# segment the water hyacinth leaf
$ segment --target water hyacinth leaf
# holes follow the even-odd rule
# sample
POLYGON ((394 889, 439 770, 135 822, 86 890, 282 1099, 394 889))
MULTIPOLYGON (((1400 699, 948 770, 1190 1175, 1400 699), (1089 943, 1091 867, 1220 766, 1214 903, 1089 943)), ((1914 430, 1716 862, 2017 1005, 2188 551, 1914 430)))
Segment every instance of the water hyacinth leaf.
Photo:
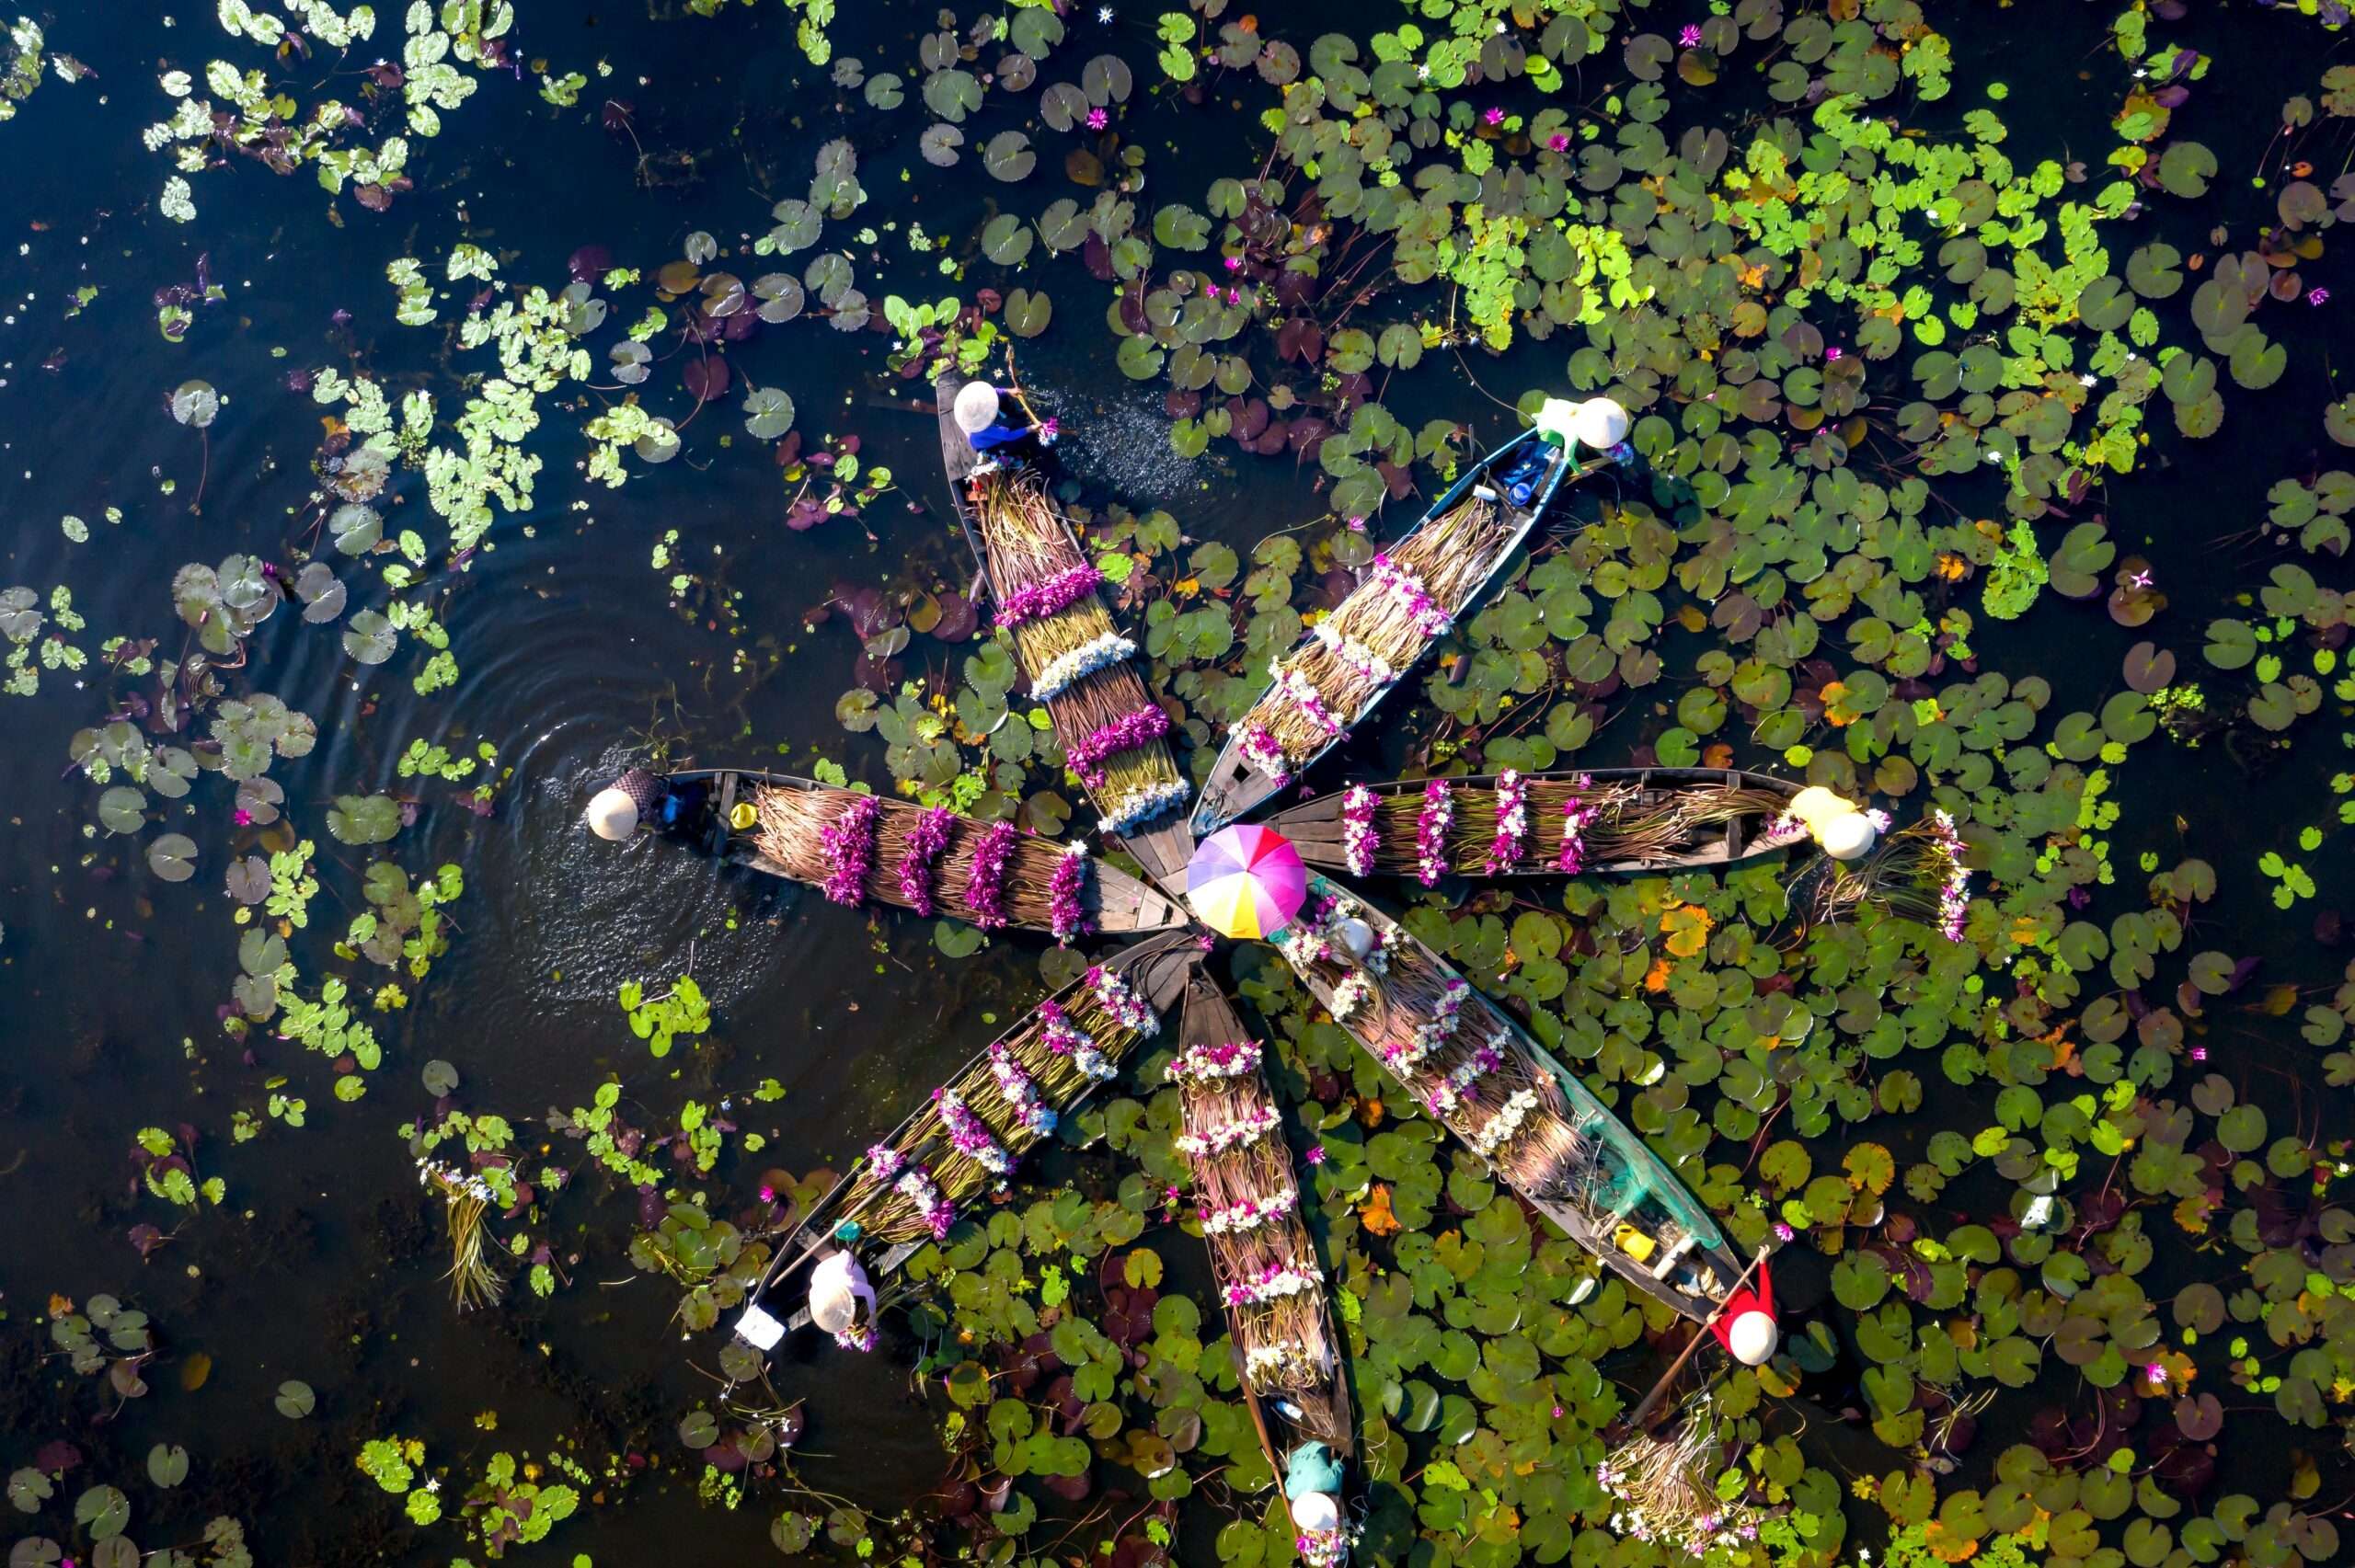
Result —
POLYGON ((136 833, 144 824, 146 799, 143 792, 134 786, 115 785, 103 792, 98 803, 98 815, 100 822, 109 831, 119 834, 136 833))
POLYGON ((310 1415, 316 1407, 316 1398, 311 1386, 300 1380, 289 1379, 280 1384, 273 1400, 274 1406, 282 1416, 290 1420, 299 1420, 310 1415))
POLYGON ((993 177, 1004 182, 1016 182, 1027 177, 1036 166, 1036 155, 1030 149, 1028 137, 1017 130, 1005 130, 993 136, 983 148, 983 166, 993 177))
POLYGON ((400 807, 390 795, 338 795, 327 815, 328 830, 339 841, 348 844, 368 844, 388 841, 398 833, 402 826, 400 807))
POLYGON ((752 387, 748 389, 742 406, 746 432, 754 439, 764 441, 775 440, 785 435, 793 426, 796 411, 793 400, 783 389, 775 387, 752 387))
POLYGON ((160 836, 148 846, 147 856, 149 867, 159 879, 172 883, 186 882, 195 875, 194 862, 198 853, 198 847, 192 840, 182 834, 172 833, 160 836))
POLYGON ((337 508, 328 519, 327 529, 339 551, 348 556, 356 556, 370 551, 381 541, 383 534, 382 516, 374 509, 357 502, 348 502, 337 508))
POLYGON ((348 655, 363 666, 381 665, 391 658, 396 647, 397 635, 387 619, 376 611, 361 611, 352 615, 342 635, 342 644, 348 655))
POLYGON ((170 395, 170 411, 174 419, 182 425, 201 429, 214 422, 220 408, 219 395, 211 384, 201 380, 190 380, 180 384, 170 395))

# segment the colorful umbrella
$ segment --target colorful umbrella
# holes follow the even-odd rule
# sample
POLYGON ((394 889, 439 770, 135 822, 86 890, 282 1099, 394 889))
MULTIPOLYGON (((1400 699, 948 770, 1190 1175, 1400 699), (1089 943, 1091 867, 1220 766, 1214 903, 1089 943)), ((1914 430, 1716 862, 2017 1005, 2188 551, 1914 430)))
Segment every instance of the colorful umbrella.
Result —
POLYGON ((1306 875, 1298 853, 1286 838, 1262 826, 1241 825, 1224 829, 1200 843, 1188 866, 1188 898, 1198 917, 1219 933, 1235 938, 1260 938, 1270 934, 1294 919, 1306 897, 1306 875))

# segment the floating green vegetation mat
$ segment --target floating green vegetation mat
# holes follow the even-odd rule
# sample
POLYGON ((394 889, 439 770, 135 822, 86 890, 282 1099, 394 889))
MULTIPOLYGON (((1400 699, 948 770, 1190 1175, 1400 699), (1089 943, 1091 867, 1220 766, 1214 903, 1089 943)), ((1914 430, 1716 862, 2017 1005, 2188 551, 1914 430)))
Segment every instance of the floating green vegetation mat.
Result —
MULTIPOLYGON (((1295 1549, 1206 1268, 1165 1051, 1065 1119, 1010 1189, 970 1210, 888 1284, 881 1356, 938 1433, 938 1478, 900 1495, 871 1488, 839 1433, 880 1402, 829 1353, 721 1344, 795 1222, 922 1067, 971 1048, 1088 961, 1063 948, 977 984, 1021 939, 805 901, 787 921, 747 900, 659 939, 531 949, 515 967, 593 971, 601 1008, 573 1050, 520 1064, 488 1004, 482 873, 495 829, 553 843, 626 747, 635 761, 759 753, 1055 839, 1073 832, 1079 789, 939 504, 926 420, 907 418, 936 372, 1005 378, 1017 346, 1070 475, 1056 491, 1194 779, 1341 593, 1468 457, 1519 429, 1547 396, 1609 395, 1634 416, 1626 475, 1591 483, 1383 707, 1373 729, 1303 781, 1652 765, 1772 769, 1913 818, 1947 813, 1978 877, 1958 941, 1868 904, 1828 924, 1791 865, 1378 895, 1569 1065, 1715 1212, 1736 1249, 1776 1243, 1781 1351, 1752 1370, 1705 1353, 1671 1448, 1638 1450, 1647 1509, 1613 1480, 1614 1425, 1680 1345, 1681 1322, 1555 1232, 1407 1102, 1265 947, 1211 960, 1268 1042, 1360 1413, 1361 1562, 1626 1568, 1875 1562, 2113 1568, 2338 1562, 2355 1439, 2354 972, 2341 944, 2349 828, 2354 401, 2335 375, 2355 71, 2338 1, 2078 8, 1922 6, 1911 0, 1416 0, 1378 7, 837 6, 695 0, 662 22, 708 76, 784 40, 790 108, 750 103, 729 138, 756 177, 701 183, 651 85, 578 28, 534 54, 539 0, 219 0, 126 51, 74 16, 16 20, 0 54, 0 134, 21 156, 48 116, 133 102, 144 143, 124 206, 225 254, 239 223, 299 254, 330 223, 353 270, 326 336, 259 368, 210 253, 158 244, 131 289, 144 378, 122 395, 176 455, 97 502, 47 496, 0 589, 0 677, 74 833, 38 853, 82 922, 20 928, 0 957, 62 968, 82 930, 149 933, 201 955, 187 1025, 143 1041, 136 1098, 75 1117, 109 1150, 102 1195, 116 1297, 11 1276, 0 1358, 18 1385, 0 1467, 18 1528, 11 1568, 241 1567, 265 1479, 327 1475, 354 1554, 466 1563, 606 1557, 650 1491, 784 1554, 1280 1568, 1295 1549), (201 1394, 212 1358, 130 1304, 204 1276, 275 1204, 277 1162, 359 1149, 337 1213, 375 1216, 370 1256, 406 1362, 415 1343, 553 1369, 515 1375, 535 1406, 522 1436, 385 1391, 423 1387, 435 1366, 349 1359, 270 1374, 234 1419, 201 1394), (653 573, 651 603, 586 578, 613 623, 699 638, 695 676, 649 717, 606 705, 594 760, 502 706, 464 624, 559 598, 508 561, 574 555, 653 573), (543 246, 477 193, 471 126, 500 105, 511 130, 611 154, 664 238, 543 246), (689 940, 832 942, 791 1008, 753 1005, 689 940), (948 1015, 845 1046, 856 1003, 930 988, 948 1015), (822 1055, 854 1094, 804 1113, 786 1084, 822 1055), (134 613, 92 625, 106 579, 142 575, 134 613), (257 1446, 245 1424, 276 1410, 300 1441, 257 1446), (756 705, 786 686, 821 693, 793 715, 756 705)), ((102 286, 45 284, 70 338, 102 286)))

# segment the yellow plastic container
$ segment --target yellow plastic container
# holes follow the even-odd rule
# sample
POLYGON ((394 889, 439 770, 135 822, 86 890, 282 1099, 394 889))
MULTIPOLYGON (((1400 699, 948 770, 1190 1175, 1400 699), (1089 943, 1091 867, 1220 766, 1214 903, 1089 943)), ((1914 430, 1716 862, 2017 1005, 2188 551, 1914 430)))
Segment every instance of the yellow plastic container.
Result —
POLYGON ((1658 1249, 1652 1238, 1632 1226, 1622 1224, 1613 1236, 1614 1244, 1637 1263, 1648 1262, 1658 1249))

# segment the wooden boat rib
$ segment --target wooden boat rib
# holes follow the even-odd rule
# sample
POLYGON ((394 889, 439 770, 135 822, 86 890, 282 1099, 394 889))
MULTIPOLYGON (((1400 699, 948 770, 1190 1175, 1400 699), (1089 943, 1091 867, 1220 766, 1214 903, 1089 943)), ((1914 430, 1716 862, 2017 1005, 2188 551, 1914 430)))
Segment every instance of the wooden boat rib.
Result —
POLYGON ((1318 1001, 1418 1104, 1471 1146, 1501 1181, 1635 1288, 1690 1319, 1704 1322, 1742 1276, 1714 1219, 1657 1156, 1557 1059, 1432 951, 1384 914, 1312 873, 1308 906, 1320 913, 1279 933, 1275 943, 1318 1001))
MULTIPOLYGON (((1347 1472, 1356 1453, 1344 1343, 1338 1335, 1311 1237, 1299 1210, 1299 1183, 1281 1131, 1281 1116, 1260 1067, 1261 1044, 1246 1034, 1233 1006, 1214 984, 1198 972, 1189 984, 1179 1032, 1180 1050, 1167 1072, 1180 1091, 1186 1151, 1202 1206, 1205 1236, 1228 1319, 1243 1392, 1271 1468, 1281 1483, 1298 1454, 1304 1468, 1347 1472), (1281 1293, 1266 1294, 1271 1276, 1281 1293)), ((1298 1527, 1302 1538, 1330 1537, 1317 1555, 1331 1562, 1347 1551, 1346 1526, 1321 1531, 1298 1527)), ((1344 1514, 1341 1491, 1329 1494, 1337 1518, 1344 1514)))
MULTIPOLYGON (((946 1084, 1012 1163, 1051 1134, 1053 1123, 1082 1106, 1114 1075, 1126 1051, 1158 1029, 1158 1017, 1175 1003, 1199 962, 1199 949, 1189 933, 1168 933, 1132 943, 1097 967, 1117 979, 1148 1022, 1143 1028, 1107 1022, 1096 971, 1048 999, 964 1065, 946 1084), (1051 1113, 1051 1120, 1028 1120, 999 1067, 1001 1058, 1011 1058, 1029 1089, 1023 1102, 1051 1113), (1051 1027, 1057 1019, 1077 1029, 1102 1061, 1089 1071, 1088 1048, 1055 1050, 1051 1027)), ((845 1245, 860 1253, 872 1277, 888 1277, 946 1227, 930 1224, 896 1184, 909 1172, 919 1173, 951 1211, 959 1211, 1003 1179, 982 1160, 959 1150, 940 1100, 929 1099, 861 1156, 783 1238, 738 1322, 738 1335, 764 1351, 781 1335, 763 1332, 764 1319, 794 1332, 810 1322, 806 1307, 772 1314, 763 1302, 809 1263, 845 1245), (899 1168, 884 1176, 875 1157, 877 1150, 890 1150, 899 1168)))
MULTIPOLYGON (((1166 886, 1179 886, 1193 848, 1183 810, 1191 790, 1162 736, 1166 718, 1133 660, 1134 646, 1120 635, 1099 593, 1091 589, 1018 624, 1014 639, 1017 658, 1034 693, 1042 693, 1059 738, 1104 826, 1149 874, 1166 886), (1142 737, 1131 744, 1105 747, 1124 732, 1142 737)), ((1060 510, 1049 502, 1038 475, 989 467, 953 418, 954 398, 969 379, 952 372, 936 383, 944 468, 959 523, 982 565, 982 575, 1005 623, 1009 604, 1062 602, 1062 593, 1040 600, 1037 590, 1057 579, 1079 582, 1095 569, 1060 510)))
MULTIPOLYGON (((830 870, 821 833, 856 801, 873 800, 878 813, 871 865, 862 883, 864 899, 903 909, 921 909, 902 879, 925 808, 777 773, 722 769, 689 771, 667 775, 672 792, 688 797, 672 831, 694 840, 717 857, 784 879, 822 887, 830 870), (759 814, 752 828, 739 830, 732 825, 733 808, 749 802, 759 814)), ((1091 857, 1079 893, 1090 931, 1114 934, 1137 934, 1177 930, 1190 918, 1180 903, 1131 875, 1091 857)), ((1057 863, 1068 846, 1029 835, 1016 835, 1007 850, 1001 922, 1007 929, 1052 933, 1050 889, 1057 863)), ((984 924, 968 894, 971 874, 983 841, 983 824, 950 818, 947 841, 931 855, 928 868, 911 878, 938 915, 984 924)))
MULTIPOLYGON (((1444 857, 1448 872, 1469 876, 1540 876, 1715 869, 1807 842, 1806 829, 1797 824, 1779 831, 1774 826, 1801 785, 1761 773, 1719 769, 1653 768, 1539 773, 1517 775, 1524 828, 1517 858, 1499 851, 1497 827, 1503 802, 1499 775, 1448 779, 1451 821, 1444 857), (1574 804, 1579 809, 1577 847, 1570 870, 1562 862, 1574 804)), ((1267 825, 1289 838, 1308 865, 1359 875, 1421 876, 1417 830, 1429 780, 1377 783, 1320 795, 1265 819, 1267 825), (1372 831, 1351 864, 1352 813, 1372 831), (1361 790, 1372 797, 1372 814, 1362 813, 1361 790)))
POLYGON ((1611 464, 1607 457, 1581 466, 1566 449, 1552 446, 1527 431, 1474 464, 1377 562, 1376 568, 1273 667, 1274 683, 1230 733, 1192 817, 1192 831, 1202 838, 1243 816, 1303 773, 1375 708, 1449 627, 1477 600, 1550 505, 1560 485, 1611 464), (1532 458, 1545 464, 1526 504, 1512 501, 1500 476, 1532 458))

